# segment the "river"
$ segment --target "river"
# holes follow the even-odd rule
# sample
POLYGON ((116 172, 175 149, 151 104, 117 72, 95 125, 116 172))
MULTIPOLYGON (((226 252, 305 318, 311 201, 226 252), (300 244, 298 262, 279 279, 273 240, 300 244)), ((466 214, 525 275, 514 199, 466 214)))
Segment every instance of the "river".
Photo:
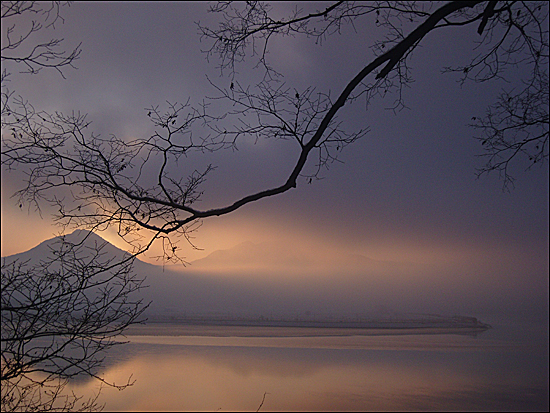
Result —
MULTIPOLYGON (((207 327, 164 324, 152 324, 134 327, 126 338, 130 343, 116 347, 107 354, 103 375, 106 380, 122 384, 131 376, 135 383, 123 391, 103 387, 99 399, 107 411, 257 411, 366 411, 548 411, 548 329, 536 324, 504 324, 494 323, 491 329, 476 335, 446 333, 429 334, 363 331, 313 330, 296 328, 262 329, 258 327, 207 327)), ((71 383, 76 394, 92 395, 98 393, 98 382, 88 380, 71 383)))

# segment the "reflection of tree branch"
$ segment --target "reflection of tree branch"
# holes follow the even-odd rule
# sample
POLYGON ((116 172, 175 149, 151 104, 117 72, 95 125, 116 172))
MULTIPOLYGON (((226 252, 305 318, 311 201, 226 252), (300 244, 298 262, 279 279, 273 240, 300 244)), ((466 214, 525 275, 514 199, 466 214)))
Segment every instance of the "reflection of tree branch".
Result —
POLYGON ((257 412, 259 412, 263 405, 264 404, 266 395, 270 393, 264 392, 264 394, 262 398, 262 400, 256 411, 257 412))

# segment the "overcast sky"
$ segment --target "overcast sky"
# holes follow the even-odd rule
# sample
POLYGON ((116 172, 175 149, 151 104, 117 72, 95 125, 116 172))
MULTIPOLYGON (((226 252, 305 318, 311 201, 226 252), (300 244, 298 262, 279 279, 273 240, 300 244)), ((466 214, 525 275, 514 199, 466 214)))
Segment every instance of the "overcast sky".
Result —
MULTIPOLYGON (((443 66, 467 64, 477 35, 472 26, 431 32, 409 62, 415 82, 404 93, 407 109, 395 113, 388 109, 396 96, 374 101, 366 110, 364 101, 345 107, 341 116, 348 131, 369 127, 366 137, 345 149, 339 162, 322 172, 323 179, 309 184, 302 178, 295 190, 246 206, 228 216, 206 220, 194 241, 203 251, 187 250, 185 256, 190 260, 201 258, 216 250, 230 248, 242 242, 278 241, 310 253, 361 254, 375 259, 422 262, 444 262, 455 271, 446 271, 445 277, 461 277, 461 267, 476 261, 484 285, 498 284, 501 268, 508 268, 507 281, 525 287, 522 294, 548 297, 548 165, 525 172, 526 164, 519 162, 513 168, 517 186, 510 192, 504 192, 497 173, 476 179, 476 168, 482 168, 481 147, 468 124, 473 116, 481 116, 505 83, 458 84, 456 75, 440 73, 443 66)), ((104 136, 140 137, 151 128, 144 108, 173 102, 199 102, 215 93, 206 78, 207 74, 216 85, 227 88, 232 78, 220 76, 215 55, 208 62, 202 50, 210 44, 201 42, 195 22, 215 24, 218 17, 207 13, 207 3, 115 2, 76 3, 61 11, 66 22, 40 34, 64 38, 67 49, 82 41, 82 54, 76 70, 66 69, 64 79, 55 72, 44 71, 35 76, 14 74, 9 86, 40 110, 88 113, 94 132, 104 136)), ((369 46, 385 33, 368 18, 354 29, 346 27, 340 36, 331 36, 320 46, 312 39, 296 37, 275 40, 268 56, 289 87, 301 90, 311 85, 319 91, 337 95, 373 56, 369 46)), ((292 143, 243 142, 236 152, 226 151, 211 159, 220 167, 208 178, 202 207, 224 206, 250 192, 284 184, 299 152, 292 143)), ((20 210, 10 196, 21 182, 17 174, 2 173, 2 256, 27 250, 59 232, 46 212, 41 218, 32 210, 20 210)), ((259 75, 247 65, 238 66, 234 80, 245 86, 259 75)), ((116 244, 115 236, 104 232, 103 237, 116 244)), ((277 5, 282 9, 292 6, 286 3, 277 5)))

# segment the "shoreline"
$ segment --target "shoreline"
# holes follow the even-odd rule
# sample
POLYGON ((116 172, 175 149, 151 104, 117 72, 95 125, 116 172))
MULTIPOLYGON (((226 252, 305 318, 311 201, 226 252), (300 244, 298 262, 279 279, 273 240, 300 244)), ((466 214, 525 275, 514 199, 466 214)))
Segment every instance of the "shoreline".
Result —
POLYGON ((353 319, 347 318, 308 318, 296 317, 292 318, 276 317, 265 317, 261 316, 256 318, 249 317, 221 316, 156 316, 152 315, 147 321, 152 324, 173 323, 177 324, 215 326, 268 327, 289 327, 312 328, 345 328, 378 329, 415 328, 467 328, 490 329, 490 325, 480 322, 476 317, 458 316, 447 317, 438 315, 425 315, 414 317, 401 317, 378 319, 357 317, 353 319))
POLYGON ((491 328, 489 324, 481 323, 476 318, 454 317, 450 318, 424 319, 364 320, 351 321, 347 320, 304 320, 262 319, 190 318, 173 320, 149 321, 145 324, 136 324, 129 327, 125 334, 129 336, 148 335, 190 336, 277 337, 333 336, 380 335, 444 334, 458 334, 475 336, 491 328))

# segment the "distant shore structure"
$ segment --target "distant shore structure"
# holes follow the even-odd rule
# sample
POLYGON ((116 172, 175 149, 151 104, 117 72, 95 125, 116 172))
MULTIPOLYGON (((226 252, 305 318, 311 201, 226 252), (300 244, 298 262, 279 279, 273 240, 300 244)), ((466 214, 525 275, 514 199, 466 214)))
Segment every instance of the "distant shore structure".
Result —
POLYGON ((163 315, 150 315, 148 321, 154 323, 174 323, 190 325, 215 326, 237 326, 280 327, 321 328, 380 329, 461 329, 477 331, 481 332, 491 328, 491 326, 480 321, 476 317, 462 316, 444 316, 432 314, 405 315, 386 318, 354 317, 333 317, 309 316, 311 315, 290 317, 286 316, 240 316, 228 314, 188 315, 163 315))

